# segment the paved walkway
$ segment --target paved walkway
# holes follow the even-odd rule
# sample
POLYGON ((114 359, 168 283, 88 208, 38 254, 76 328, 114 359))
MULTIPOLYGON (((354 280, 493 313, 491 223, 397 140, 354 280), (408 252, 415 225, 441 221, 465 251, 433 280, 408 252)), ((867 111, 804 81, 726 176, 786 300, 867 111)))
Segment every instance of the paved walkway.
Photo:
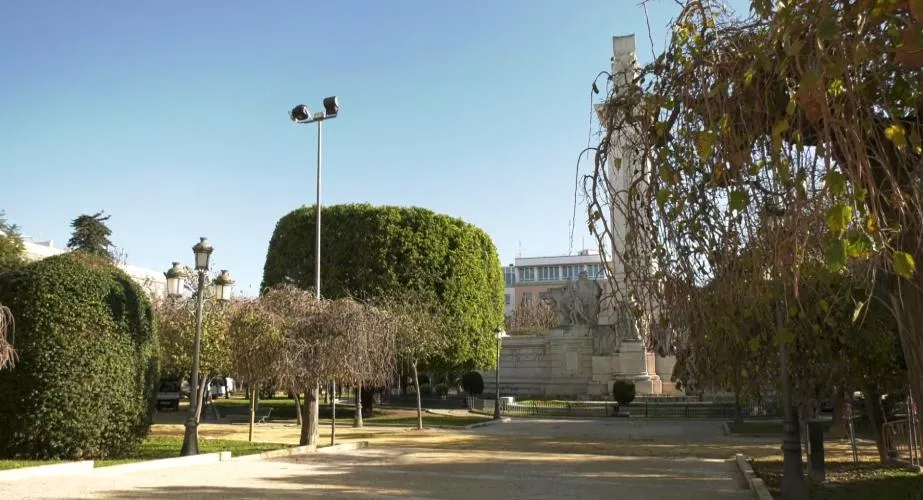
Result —
POLYGON ((712 457, 698 451, 708 439, 721 439, 717 424, 685 421, 657 422, 537 420, 496 425, 465 432, 429 431, 416 439, 395 437, 393 442, 374 443, 372 448, 334 455, 310 455, 270 461, 236 462, 130 474, 114 477, 85 476, 0 483, 0 495, 4 498, 289 498, 320 497, 331 498, 552 499, 586 499, 590 498, 667 500, 744 499, 753 498, 724 452, 712 457), (649 452, 659 444, 675 447, 662 454, 649 452), (687 444, 677 443, 691 437, 687 444))

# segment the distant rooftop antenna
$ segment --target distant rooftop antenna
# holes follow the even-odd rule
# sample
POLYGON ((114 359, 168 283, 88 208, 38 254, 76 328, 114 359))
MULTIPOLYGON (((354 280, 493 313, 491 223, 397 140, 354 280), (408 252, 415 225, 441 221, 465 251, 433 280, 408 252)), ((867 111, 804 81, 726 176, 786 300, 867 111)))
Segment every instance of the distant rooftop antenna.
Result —
POLYGON ((522 245, 521 241, 518 241, 518 248, 516 257, 518 258, 522 258, 522 245))

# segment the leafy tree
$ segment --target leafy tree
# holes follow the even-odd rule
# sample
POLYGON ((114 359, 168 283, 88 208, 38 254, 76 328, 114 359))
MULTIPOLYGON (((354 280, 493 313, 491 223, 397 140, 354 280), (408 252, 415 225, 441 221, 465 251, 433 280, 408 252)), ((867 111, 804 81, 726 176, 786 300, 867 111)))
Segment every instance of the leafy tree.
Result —
POLYGON ((71 224, 73 231, 67 247, 72 250, 85 252, 112 260, 115 258, 112 253, 113 246, 110 240, 111 231, 106 224, 110 217, 101 211, 91 215, 83 214, 74 219, 71 224))
POLYGON ((260 383, 271 378, 279 371, 282 354, 283 318, 265 306, 257 299, 235 301, 231 306, 229 313, 228 340, 230 347, 230 366, 233 373, 245 384, 249 387, 250 408, 248 440, 252 441, 254 423, 257 401, 257 393, 260 383))
MULTIPOLYGON (((620 243, 621 249, 612 257, 627 269, 628 293, 645 303, 645 314, 670 322, 676 315, 669 294, 680 299, 688 288, 709 282, 724 255, 733 254, 756 238, 767 249, 773 275, 785 289, 785 310, 797 309, 803 266, 820 261, 838 272, 855 260, 866 260, 868 270, 887 270, 887 299, 895 313, 914 397, 923 401, 923 275, 915 269, 923 254, 923 212, 921 208, 919 164, 923 155, 923 90, 918 83, 923 72, 921 28, 923 15, 916 2, 833 0, 804 0, 780 3, 769 0, 752 0, 752 17, 743 20, 714 0, 689 1, 671 28, 671 39, 660 57, 637 70, 613 74, 613 92, 602 106, 600 118, 608 132, 596 149, 596 163, 590 185, 589 222, 602 243, 620 243), (606 170, 632 166, 628 186, 612 186, 606 170), (629 222, 627 232, 610 226, 616 212, 629 222), (765 223, 767 218, 779 219, 775 228, 765 223)), ((694 307, 694 302, 679 300, 682 308, 694 307)))
MULTIPOLYGON (((450 345, 431 361, 435 368, 471 369, 477 366, 492 366, 495 361, 491 332, 502 323, 504 311, 503 276, 495 247, 486 233, 466 222, 416 207, 376 207, 365 204, 323 207, 322 272, 322 293, 327 299, 351 296, 366 300, 393 298, 414 293, 437 305, 443 321, 452 332, 450 345)), ((263 287, 289 283, 305 289, 314 287, 314 253, 315 207, 302 207, 281 218, 277 224, 270 242, 264 269, 263 287)))
POLYGON ((47 258, 0 276, 0 301, 7 304, 18 320, 15 341, 19 361, 14 369, 0 372, 0 453, 7 457, 80 459, 119 456, 132 450, 147 434, 153 412, 158 370, 157 360, 158 336, 154 326, 153 313, 147 296, 132 279, 107 261, 83 253, 68 253, 47 258))
MULTIPOLYGON (((185 300, 176 301, 168 298, 155 300, 154 306, 162 340, 161 359, 162 369, 165 374, 175 378, 191 377, 193 362, 195 333, 196 329, 195 314, 187 309, 185 300)), ((189 396, 198 400, 196 420, 200 420, 205 396, 209 381, 216 375, 230 373, 232 348, 229 336, 229 317, 226 310, 219 308, 214 308, 203 313, 202 332, 200 343, 200 368, 198 386, 198 394, 189 396)))
POLYGON ((0 273, 18 267, 24 263, 25 249, 18 227, 14 224, 9 223, 5 218, 5 212, 0 210, 0 273))

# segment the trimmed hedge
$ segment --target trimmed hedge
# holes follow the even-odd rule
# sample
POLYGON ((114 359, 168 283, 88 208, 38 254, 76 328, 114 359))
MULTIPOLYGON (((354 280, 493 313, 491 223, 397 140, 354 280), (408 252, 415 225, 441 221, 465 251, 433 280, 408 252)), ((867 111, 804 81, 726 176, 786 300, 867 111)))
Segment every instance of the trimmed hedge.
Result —
POLYGON ((614 382, 612 389, 614 401, 615 400, 621 405, 626 405, 631 403, 635 399, 636 393, 635 385, 631 382, 623 380, 618 380, 614 382))
MULTIPOLYGON (((490 237, 482 230, 460 219, 438 214, 419 207, 374 206, 367 204, 349 204, 323 207, 321 263, 323 297, 331 298, 353 296, 362 299, 397 297, 410 292, 437 303, 452 335, 452 346, 428 367, 441 370, 467 369, 495 365, 494 330, 504 322, 504 280, 496 249, 490 237)), ((296 209, 280 219, 270 240, 262 284, 263 288, 283 284, 293 284, 306 290, 314 287, 315 206, 296 209)))
POLYGON ((146 295, 130 277, 111 264, 88 254, 77 252, 50 257, 0 276, 0 301, 10 307, 16 319, 15 346, 21 358, 12 371, 0 371, 0 454, 10 458, 63 459, 104 458, 129 453, 147 434, 152 417, 158 376, 157 351, 158 345, 151 305, 146 295))
POLYGON ((462 378, 462 386, 466 394, 473 395, 479 395, 483 393, 484 389, 484 381, 482 376, 479 372, 471 371, 472 372, 465 373, 462 378))

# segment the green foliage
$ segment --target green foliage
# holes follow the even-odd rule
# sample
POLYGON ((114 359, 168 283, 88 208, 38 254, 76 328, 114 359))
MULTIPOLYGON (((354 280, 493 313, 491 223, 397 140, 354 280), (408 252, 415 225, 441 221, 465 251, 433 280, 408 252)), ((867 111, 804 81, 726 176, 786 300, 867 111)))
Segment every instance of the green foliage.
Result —
POLYGON ((429 383, 425 384, 421 383, 420 386, 420 395, 423 396, 432 396, 434 392, 433 385, 432 387, 429 383))
POLYGON ((636 391, 635 385, 631 382, 623 380, 618 380, 614 382, 612 389, 614 399, 621 405, 626 405, 631 403, 635 399, 636 391))
POLYGON ((14 224, 8 223, 4 216, 6 212, 0 211, 0 273, 8 270, 17 268, 24 263, 25 249, 18 227, 14 224))
POLYGON ((484 381, 482 376, 479 372, 471 371, 464 374, 462 378, 462 386, 466 394, 473 395, 478 395, 483 393, 484 389, 484 381))
POLYGON ((130 277, 106 261, 83 253, 69 253, 48 258, 0 276, 0 301, 10 307, 17 320, 14 344, 20 359, 13 370, 0 372, 0 452, 12 458, 101 458, 129 453, 148 433, 158 375, 157 353, 158 343, 151 306, 146 295, 130 277))
MULTIPOLYGON (((322 293, 325 297, 336 298, 350 295, 364 299, 399 298, 410 293, 438 306, 438 315, 451 335, 451 345, 431 364, 444 368, 490 366, 495 362, 492 338, 492 330, 503 323, 504 305, 502 272, 495 247, 486 233, 466 222, 416 207, 376 207, 364 204, 323 207, 322 293)), ((307 289, 314 286, 314 257, 315 207, 302 207, 281 218, 277 224, 269 245, 262 284, 263 288, 281 284, 291 284, 307 289)))
POLYGON ((435 392, 438 396, 443 397, 447 396, 449 392, 449 387, 448 385, 444 383, 440 383, 435 386, 434 389, 435 392))
POLYGON ((112 246, 110 239, 111 231, 105 223, 110 217, 102 212, 98 212, 92 215, 83 214, 72 221, 71 226, 73 230, 72 235, 68 243, 68 249, 84 252, 109 259, 113 259, 112 246))
POLYGON ((430 384, 430 377, 426 374, 420 374, 419 377, 419 383, 421 386, 430 384))

